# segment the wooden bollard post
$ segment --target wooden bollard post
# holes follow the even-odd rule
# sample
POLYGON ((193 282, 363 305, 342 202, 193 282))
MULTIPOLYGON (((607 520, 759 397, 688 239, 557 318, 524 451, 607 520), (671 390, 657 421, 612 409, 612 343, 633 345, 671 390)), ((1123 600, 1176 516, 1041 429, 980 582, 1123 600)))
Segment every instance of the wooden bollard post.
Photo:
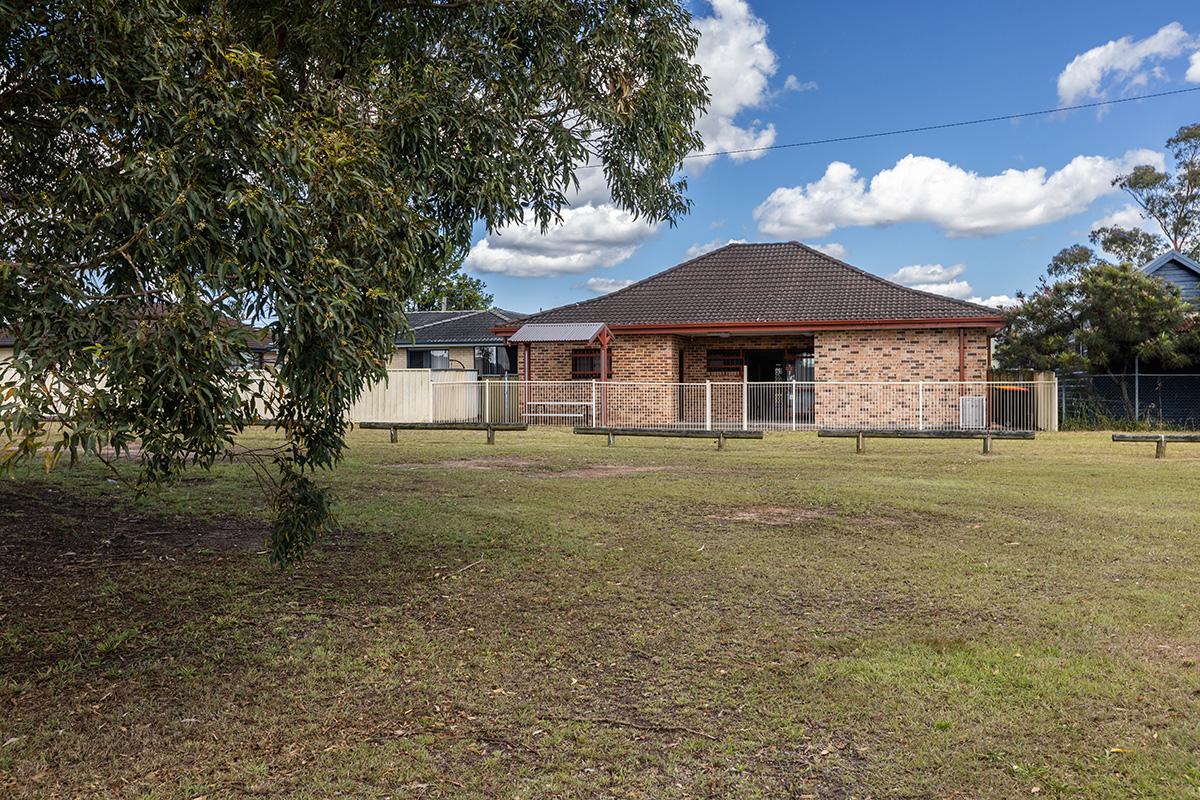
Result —
POLYGON ((612 447, 615 441, 615 435, 610 430, 607 434, 607 446, 612 447))
POLYGON ((398 430, 393 426, 390 430, 389 437, 391 443, 397 443, 398 439, 398 430))
POLYGON ((718 431, 717 440, 717 449, 722 451, 725 447, 725 436, 723 431, 718 431))
POLYGON ((983 441, 982 454, 987 455, 992 453, 992 437, 990 432, 986 432, 984 436, 983 441))
POLYGON ((495 428, 489 425, 487 429, 487 445, 495 445, 495 428))
POLYGON ((1160 435, 1156 442, 1155 458, 1160 459, 1165 458, 1165 444, 1166 446, 1165 436, 1160 435))
POLYGON ((863 432, 859 431, 856 437, 856 454, 865 454, 865 436, 863 432))

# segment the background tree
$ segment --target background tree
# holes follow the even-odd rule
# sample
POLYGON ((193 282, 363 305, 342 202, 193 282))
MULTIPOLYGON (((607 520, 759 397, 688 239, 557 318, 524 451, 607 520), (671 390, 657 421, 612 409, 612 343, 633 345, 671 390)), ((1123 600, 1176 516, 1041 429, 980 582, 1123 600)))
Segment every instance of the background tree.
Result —
POLYGON ((1176 368, 1200 361, 1200 349, 1193 309, 1173 286, 1144 274, 1137 268, 1170 249, 1200 257, 1200 123, 1179 129, 1166 143, 1175 163, 1173 176, 1142 165, 1113 181, 1137 201, 1147 219, 1154 220, 1163 233, 1159 234, 1133 227, 1105 226, 1091 232, 1090 242, 1112 259, 1081 243, 1063 249, 1051 261, 1034 294, 1018 294, 1019 304, 1007 310, 1008 324, 997 340, 996 357, 1001 368, 1089 372, 1113 375, 1131 371, 1136 360, 1162 368, 1176 368))
MULTIPOLYGON (((1008 323, 997 339, 995 354, 1001 368, 1098 373, 1114 376, 1132 371, 1136 359, 1159 368, 1175 368, 1195 363, 1200 354, 1196 330, 1190 323, 1194 310, 1181 296, 1177 287, 1149 276, 1129 264, 1109 264, 1086 246, 1074 245, 1055 255, 1036 291, 1030 296, 1019 295, 1020 303, 1007 311, 1008 323)), ((1126 396, 1131 415, 1133 402, 1126 396)), ((1125 383, 1114 381, 1125 392, 1125 383)))
POLYGON ((482 280, 465 274, 461 267, 466 254, 466 249, 457 249, 438 267, 430 269, 405 305, 407 310, 415 311, 484 309, 492 307, 494 298, 482 280))
POLYGON ((1092 232, 1090 240, 1123 263, 1143 264, 1172 249, 1194 258, 1200 258, 1200 123, 1181 127, 1165 144, 1174 162, 1173 174, 1164 173, 1149 165, 1140 166, 1114 180, 1114 185, 1123 189, 1139 206, 1143 217, 1154 222, 1161 231, 1161 235, 1138 228, 1119 226, 1105 226, 1092 232))
POLYGON ((676 176, 683 155, 702 146, 693 124, 706 99, 703 78, 692 60, 698 37, 678 0, 379 1, 290 3, 279 0, 0 0, 0 322, 16 339, 15 376, 5 388, 2 406, 5 466, 31 458, 50 440, 49 458, 141 442, 137 484, 144 487, 224 457, 253 457, 273 489, 272 556, 282 564, 294 561, 329 521, 329 496, 312 474, 339 461, 344 447, 344 415, 367 381, 382 376, 405 306, 446 262, 444 254, 468 246, 473 224, 553 223, 586 160, 603 166, 615 204, 652 219, 673 221, 688 210, 684 182, 676 176), (263 326, 278 349, 278 362, 265 378, 244 369, 252 334, 243 323, 263 326), (234 440, 261 415, 276 421, 283 443, 248 455, 234 440), (43 420, 57 413, 64 424, 51 430, 43 420))

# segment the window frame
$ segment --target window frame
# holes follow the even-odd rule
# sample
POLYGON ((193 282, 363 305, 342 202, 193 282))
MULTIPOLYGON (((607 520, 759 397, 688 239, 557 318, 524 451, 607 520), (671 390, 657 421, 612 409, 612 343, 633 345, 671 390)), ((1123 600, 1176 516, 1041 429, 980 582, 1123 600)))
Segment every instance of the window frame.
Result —
MULTIPOLYGON (((571 380, 601 380, 600 369, 600 362, 603 352, 602 348, 577 348, 570 351, 571 380), (583 370, 579 368, 579 360, 586 359, 596 359, 595 368, 583 370)), ((606 367, 607 380, 612 380, 613 373, 612 354, 611 348, 608 352, 606 367)))
POLYGON ((706 353, 706 372, 742 372, 746 363, 745 348, 707 348, 706 353))

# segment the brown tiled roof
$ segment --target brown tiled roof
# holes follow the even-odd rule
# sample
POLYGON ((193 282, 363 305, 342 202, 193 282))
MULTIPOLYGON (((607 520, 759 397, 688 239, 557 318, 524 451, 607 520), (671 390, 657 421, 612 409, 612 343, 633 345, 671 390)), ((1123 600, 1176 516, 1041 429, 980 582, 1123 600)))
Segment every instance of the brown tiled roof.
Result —
POLYGON ((868 273, 797 242, 730 244, 607 295, 529 315, 521 323, 603 322, 611 326, 625 326, 716 323, 846 322, 926 320, 999 320, 1000 312, 995 309, 905 287, 868 273))

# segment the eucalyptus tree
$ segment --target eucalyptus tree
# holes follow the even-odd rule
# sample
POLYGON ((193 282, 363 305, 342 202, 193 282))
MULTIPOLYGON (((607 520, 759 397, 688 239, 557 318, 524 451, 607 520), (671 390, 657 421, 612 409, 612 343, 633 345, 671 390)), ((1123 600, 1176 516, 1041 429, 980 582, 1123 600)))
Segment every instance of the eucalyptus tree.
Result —
POLYGON ((684 155, 702 146, 694 124, 708 97, 693 58, 698 36, 677 0, 212 0, 47 0, 31 3, 0 0, 0 322, 15 339, 16 360, 3 396, 4 463, 8 468, 45 450, 48 458, 140 446, 136 482, 141 488, 169 480, 186 467, 244 455, 237 436, 264 417, 278 428, 280 444, 252 453, 273 488, 273 558, 292 564, 330 522, 330 496, 313 474, 336 464, 344 452, 345 413, 367 382, 382 376, 406 304, 453 253, 468 246, 473 225, 552 224, 576 183, 575 170, 585 162, 604 170, 615 204, 653 220, 674 221, 690 208, 678 169, 684 155), (245 367, 257 338, 269 339, 278 357, 268 381, 245 367))

